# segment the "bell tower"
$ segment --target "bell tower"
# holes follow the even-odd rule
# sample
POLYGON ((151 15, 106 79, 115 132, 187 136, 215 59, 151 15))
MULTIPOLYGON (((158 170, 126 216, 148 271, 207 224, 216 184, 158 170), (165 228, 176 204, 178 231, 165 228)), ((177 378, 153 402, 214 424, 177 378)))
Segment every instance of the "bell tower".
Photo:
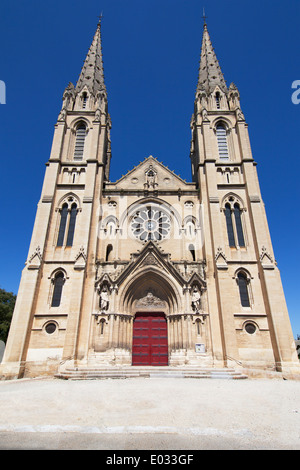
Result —
MULTIPOLYGON (((110 134, 111 122, 108 112, 107 93, 104 81, 101 42, 101 21, 100 19, 76 86, 70 82, 63 94, 62 107, 56 123, 50 157, 47 163, 41 197, 39 202, 27 260, 23 270, 10 332, 1 368, 1 372, 8 377, 21 377, 27 373, 28 364, 32 365, 30 372, 34 374, 38 363, 53 363, 53 370, 57 370, 57 363, 64 358, 74 356, 82 307, 84 301, 88 274, 89 260, 94 258, 97 242, 97 225, 94 221, 99 217, 99 205, 104 184, 108 180, 111 156, 110 134)), ((47 366, 49 373, 52 366, 47 366)))
POLYGON ((73 161, 79 165, 93 160, 98 162, 103 170, 103 176, 104 180, 108 180, 111 154, 110 135, 110 127, 111 129, 110 117, 108 113, 107 92, 104 80, 104 74, 102 57, 101 36, 101 19, 97 26, 93 40, 87 55, 78 80, 76 86, 71 83, 67 86, 63 95, 63 99, 62 108, 56 126, 56 133, 54 137, 53 148, 50 158, 58 156, 63 163, 73 161))
POLYGON ((204 25, 198 83, 195 96, 194 111, 191 121, 192 140, 190 154, 193 180, 197 185, 204 210, 204 229, 205 237, 204 248, 207 267, 208 302, 210 307, 212 339, 216 358, 224 357, 226 364, 247 363, 253 367, 269 367, 278 370, 288 370, 294 366, 298 370, 294 342, 279 272, 275 259, 264 205, 261 194, 255 162, 252 155, 248 132, 248 127, 241 109, 239 91, 234 83, 227 86, 214 50, 205 20, 204 25))

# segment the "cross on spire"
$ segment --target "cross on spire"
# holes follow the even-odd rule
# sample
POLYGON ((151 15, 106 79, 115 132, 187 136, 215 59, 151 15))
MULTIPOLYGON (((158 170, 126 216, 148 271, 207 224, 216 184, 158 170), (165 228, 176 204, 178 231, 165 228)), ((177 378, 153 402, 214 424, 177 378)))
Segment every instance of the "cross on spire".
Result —
POLYGON ((103 12, 101 12, 101 13, 98 18, 99 18, 98 25, 98 26, 101 25, 101 21, 103 17, 103 12))
POLYGON ((205 15, 205 10, 203 6, 203 14, 202 18, 204 21, 204 26, 206 26, 206 21, 207 17, 205 15))

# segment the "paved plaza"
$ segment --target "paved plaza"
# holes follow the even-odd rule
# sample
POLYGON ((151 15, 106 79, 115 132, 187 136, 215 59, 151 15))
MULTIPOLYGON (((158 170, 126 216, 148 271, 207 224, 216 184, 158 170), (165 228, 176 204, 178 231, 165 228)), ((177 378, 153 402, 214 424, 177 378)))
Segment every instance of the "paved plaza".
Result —
POLYGON ((207 379, 177 379, 169 378, 151 379, 136 378, 132 379, 81 380, 37 379, 0 382, 0 449, 56 449, 152 450, 253 449, 300 449, 300 381, 260 379, 237 380, 207 379))

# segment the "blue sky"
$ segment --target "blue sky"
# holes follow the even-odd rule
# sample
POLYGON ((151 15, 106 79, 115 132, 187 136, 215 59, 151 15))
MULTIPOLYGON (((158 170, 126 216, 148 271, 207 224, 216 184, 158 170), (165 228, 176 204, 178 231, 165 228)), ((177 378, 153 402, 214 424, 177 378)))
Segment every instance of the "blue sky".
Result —
POLYGON ((1 56, 0 80, 6 83, 6 105, 0 105, 1 178, 2 204, 0 287, 17 293, 21 273, 26 259, 37 206, 42 186, 46 163, 49 158, 54 128, 61 105, 63 91, 69 82, 76 82, 95 31, 99 14, 103 11, 102 38, 105 78, 112 121, 112 164, 111 179, 116 180, 150 154, 189 181, 191 177, 189 160, 190 124, 197 82, 203 25, 202 12, 205 7, 209 32, 227 84, 234 82, 240 90, 242 108, 248 123, 253 156, 256 162, 277 262, 281 273, 294 335, 300 334, 299 288, 298 269, 300 262, 299 247, 299 142, 300 106, 292 103, 292 81, 300 80, 299 59, 299 37, 300 1, 296 0, 279 1, 251 0, 116 0, 54 0, 50 2, 2 0, 0 24, 1 56))

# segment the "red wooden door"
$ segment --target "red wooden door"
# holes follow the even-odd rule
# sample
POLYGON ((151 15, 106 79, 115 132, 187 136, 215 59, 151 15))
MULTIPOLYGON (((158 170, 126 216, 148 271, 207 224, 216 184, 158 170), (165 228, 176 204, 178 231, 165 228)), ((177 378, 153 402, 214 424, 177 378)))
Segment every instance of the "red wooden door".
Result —
POLYGON ((168 346, 167 323, 165 316, 161 313, 151 313, 141 314, 137 313, 135 318, 133 328, 132 365, 137 365, 164 366, 168 365, 168 346))

